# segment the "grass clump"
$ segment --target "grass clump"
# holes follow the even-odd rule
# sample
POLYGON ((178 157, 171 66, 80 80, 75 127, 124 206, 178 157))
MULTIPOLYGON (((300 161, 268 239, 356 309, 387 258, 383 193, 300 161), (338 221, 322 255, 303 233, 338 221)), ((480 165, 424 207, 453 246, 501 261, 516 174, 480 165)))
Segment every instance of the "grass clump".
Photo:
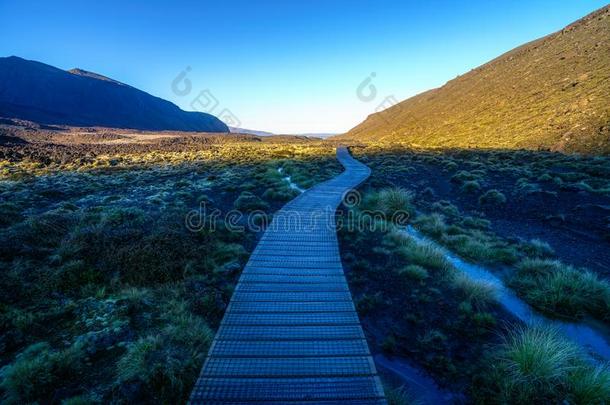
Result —
POLYGON ((440 271, 444 273, 450 272, 454 269, 451 263, 447 260, 443 251, 430 242, 420 242, 403 233, 395 232, 390 236, 397 246, 397 252, 406 259, 409 263, 423 267, 428 269, 440 271))
POLYGON ((606 366, 593 366, 574 344, 568 341, 554 328, 537 326, 518 328, 508 333, 503 343, 490 359, 491 367, 483 379, 484 383, 480 388, 488 400, 492 398, 492 403, 511 403, 520 404, 543 403, 605 404, 610 396, 610 374, 606 366))
POLYGON ((532 257, 549 257, 555 254, 554 250, 548 243, 543 241, 539 239, 532 239, 529 241, 521 244, 521 249, 527 256, 532 257))
POLYGON ((586 270, 580 270, 555 260, 541 259, 524 259, 517 266, 517 270, 510 283, 528 302, 545 313, 570 318, 580 318, 587 314, 602 320, 610 320, 610 285, 607 281, 599 279, 596 274, 586 270))
POLYGON ((610 370, 608 365, 601 365, 586 367, 577 367, 568 377, 568 383, 569 399, 571 403, 580 404, 600 404, 607 403, 610 398, 610 370))
POLYGON ((412 280, 421 281, 429 277, 428 271, 424 268, 418 265, 409 265, 399 270, 399 274, 404 276, 412 280))
POLYGON ((451 177, 451 181, 454 182, 458 183, 462 183, 462 184, 468 181, 475 181, 480 180, 480 176, 476 173, 466 171, 462 170, 457 173, 451 177))
POLYGON ((433 204, 432 208, 441 211, 443 215, 436 213, 428 215, 418 215, 413 224, 418 230, 434 239, 452 251, 465 258, 472 260, 478 260, 490 264, 512 264, 518 260, 519 254, 515 247, 502 240, 489 231, 490 221, 479 217, 461 216, 459 211, 455 206, 441 202, 433 204))
POLYGON ((461 187, 460 190, 465 193, 473 194, 480 191, 481 190, 481 186, 479 182, 475 180, 471 180, 464 182, 461 187))
POLYGON ((466 275, 464 274, 457 274, 454 280, 454 285, 458 291, 458 294, 462 296, 471 305, 478 310, 482 310, 486 308, 497 299, 497 288, 492 284, 487 282, 474 280, 466 275))
POLYGON ((72 346, 63 350, 53 350, 47 342, 40 342, 30 346, 17 356, 13 363, 0 370, 1 379, 0 386, 4 392, 4 401, 8 404, 15 404, 39 402, 47 401, 58 387, 68 388, 78 380, 80 370, 82 369, 85 355, 80 347, 72 346))
POLYGON ((506 196, 501 192, 495 189, 487 190, 483 195, 480 196, 478 201, 480 205, 486 205, 495 206, 505 204, 507 201, 506 196))
POLYGON ((476 230, 444 236, 440 241, 461 256, 473 260, 479 260, 491 264, 495 264, 499 263, 510 264, 516 262, 518 259, 517 251, 512 247, 504 243, 501 243, 489 237, 483 233, 476 230))
POLYGON ((119 386, 136 382, 144 385, 144 395, 150 396, 149 401, 160 403, 182 402, 186 401, 213 338, 213 333, 204 320, 188 312, 186 303, 178 301, 172 301, 163 308, 167 318, 167 325, 157 334, 149 335, 131 343, 128 347, 126 352, 117 363, 117 381, 119 386))
POLYGON ((248 191, 243 191, 238 198, 234 201, 234 208, 240 211, 249 212, 261 210, 263 211, 269 208, 268 204, 260 198, 254 194, 248 191))
POLYGON ((395 187, 393 188, 387 188, 380 191, 377 196, 377 207, 386 215, 387 219, 391 219, 398 213, 405 212, 411 216, 413 215, 415 211, 413 203, 414 193, 403 188, 395 187))
POLYGON ((447 230, 447 226, 442 215, 435 213, 428 215, 419 215, 413 223, 416 228, 422 232, 436 239, 441 238, 445 234, 447 230))
POLYGON ((403 385, 399 387, 392 388, 388 387, 384 387, 385 394, 388 405, 414 405, 420 403, 415 400, 413 396, 403 385))

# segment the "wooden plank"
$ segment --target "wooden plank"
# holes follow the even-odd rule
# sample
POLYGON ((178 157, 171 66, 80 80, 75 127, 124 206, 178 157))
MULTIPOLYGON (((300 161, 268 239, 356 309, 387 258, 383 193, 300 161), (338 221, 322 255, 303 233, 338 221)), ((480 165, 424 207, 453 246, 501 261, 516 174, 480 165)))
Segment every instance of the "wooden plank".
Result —
POLYGON ((314 187, 287 204, 278 212, 245 266, 189 401, 195 404, 313 403, 320 404, 386 404, 384 394, 344 277, 336 236, 334 212, 344 193, 368 177, 370 170, 352 158, 345 148, 339 148, 336 155, 346 170, 338 176, 314 187))

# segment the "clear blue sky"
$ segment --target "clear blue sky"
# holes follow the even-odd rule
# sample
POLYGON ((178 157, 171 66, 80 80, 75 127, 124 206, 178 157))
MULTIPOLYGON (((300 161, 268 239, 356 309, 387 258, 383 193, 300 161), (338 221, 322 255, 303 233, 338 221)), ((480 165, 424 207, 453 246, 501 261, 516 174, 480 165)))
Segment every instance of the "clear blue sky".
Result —
POLYGON ((14 55, 47 63, 65 69, 77 67, 103 74, 172 101, 188 111, 193 98, 207 88, 218 101, 217 114, 224 108, 230 109, 241 122, 242 127, 285 133, 321 132, 342 132, 358 124, 388 96, 404 99, 445 82, 521 44, 552 32, 604 5, 605 1, 584 0, 572 1, 545 0, 541 1, 357 1, 308 0, 256 1, 113 1, 40 1, 0 0, 0 56, 14 55), (180 96, 172 91, 171 82, 187 65, 192 68, 187 77, 193 85, 190 95, 180 96), (366 103, 356 96, 356 89, 373 71, 376 75, 372 82, 378 91, 375 99, 366 103))

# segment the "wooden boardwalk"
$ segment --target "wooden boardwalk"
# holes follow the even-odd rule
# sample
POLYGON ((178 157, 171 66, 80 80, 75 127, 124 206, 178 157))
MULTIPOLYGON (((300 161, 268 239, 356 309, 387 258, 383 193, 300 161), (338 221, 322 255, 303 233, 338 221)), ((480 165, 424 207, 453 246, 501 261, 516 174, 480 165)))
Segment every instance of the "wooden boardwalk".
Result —
POLYGON ((340 258, 335 226, 335 213, 344 193, 364 181, 370 174, 369 168, 352 158, 346 148, 338 148, 337 157, 346 169, 342 174, 308 190, 290 202, 274 215, 273 221, 261 239, 243 271, 190 399, 191 404, 293 403, 324 403, 385 404, 384 394, 346 282, 340 258))

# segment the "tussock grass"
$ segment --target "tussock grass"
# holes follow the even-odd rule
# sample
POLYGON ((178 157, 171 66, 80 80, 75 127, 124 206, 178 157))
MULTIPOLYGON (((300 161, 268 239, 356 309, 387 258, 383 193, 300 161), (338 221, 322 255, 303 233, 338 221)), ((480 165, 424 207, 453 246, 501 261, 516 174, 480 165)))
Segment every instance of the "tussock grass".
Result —
POLYGON ((475 180, 468 180, 470 181, 465 181, 460 188, 461 192, 473 194, 479 192, 482 188, 479 182, 475 180))
POLYGON ((444 236, 440 241, 461 256, 473 260, 477 260, 491 264, 503 263, 508 264, 515 263, 518 259, 518 255, 516 249, 504 243, 500 243, 477 230, 471 230, 471 231, 444 236))
POLYGON ((1 369, 0 374, 1 379, 0 386, 4 392, 4 401, 8 404, 30 403, 48 400, 52 395, 57 384, 68 385, 78 380, 83 366, 85 355, 79 346, 72 346, 63 350, 54 350, 46 341, 31 345, 19 354, 13 363, 1 369))
POLYGON ((435 213, 428 215, 418 215, 416 219, 413 221, 413 225, 422 232, 436 239, 440 238, 446 233, 447 229, 447 224, 446 224, 443 216, 439 214, 435 213))
POLYGON ((600 365, 584 367, 576 367, 574 371, 568 376, 567 387, 569 394, 569 401, 576 404, 602 404, 607 403, 610 399, 610 370, 608 364, 600 364, 600 365))
POLYGON ((483 378, 484 385, 475 389, 495 403, 513 403, 517 404, 548 403, 603 404, 610 398, 610 373, 606 365, 593 365, 578 348, 559 333, 557 329, 550 327, 535 326, 533 327, 518 327, 508 332, 504 339, 504 343, 494 353, 489 360, 491 362, 489 371, 483 378))
POLYGON ((487 191, 479 197, 479 205, 486 205, 495 206, 505 204, 507 201, 506 197, 500 190, 492 189, 487 191))
POLYGON ((463 170, 462 170, 457 173, 451 177, 451 181, 458 183, 463 184, 469 181, 476 181, 481 180, 481 176, 479 174, 463 170))
POLYGON ((521 244, 521 250, 529 257, 536 257, 540 258, 549 257, 554 255, 555 251, 548 243, 543 241, 539 239, 531 239, 530 241, 521 244))
POLYGON ((472 306, 478 310, 483 310, 496 301, 497 297, 497 288, 492 284, 487 282, 475 280, 464 274, 458 272, 453 281, 454 285, 460 295, 469 302, 472 306))
POLYGON ((398 271, 400 275, 406 276, 410 279, 414 280, 419 281, 423 280, 429 277, 428 271, 424 268, 418 265, 408 265, 398 271))
POLYGON ((397 246, 397 252, 412 264, 420 266, 429 269, 439 271, 442 273, 448 273, 454 270, 453 266, 446 258, 443 252, 432 243, 420 242, 401 232, 396 231, 391 233, 390 237, 397 246))
POLYGON ((489 264, 511 264, 516 262, 519 257, 516 248, 501 240, 488 230, 491 223, 486 219, 467 216, 461 217, 458 208, 449 203, 441 201, 433 204, 433 209, 441 211, 443 215, 436 213, 427 215, 419 214, 412 224, 423 233, 429 236, 459 255, 470 260, 482 261, 489 264), (449 219, 452 223, 450 225, 446 224, 449 219))
POLYGON ((160 334, 148 336, 140 339, 129 346, 126 353, 117 363, 117 377, 119 383, 140 382, 145 385, 155 402, 169 403, 176 401, 179 397, 183 400, 187 398, 190 392, 191 386, 199 372, 199 368, 212 340, 214 335, 204 321, 185 312, 164 328, 160 334))
POLYGON ((517 270, 509 282, 528 302, 547 314, 556 315, 572 318, 579 318, 587 314, 602 320, 610 320, 610 283, 604 280, 600 280, 596 274, 586 270, 580 270, 555 260, 541 259, 524 259, 517 266, 517 270))
POLYGON ((243 191, 238 198, 234 201, 234 208, 240 211, 247 212, 257 211, 259 210, 263 211, 269 208, 268 204, 260 198, 251 192, 247 191, 243 191))
MULTIPOLYGON (((318 182, 342 170, 334 157, 334 148, 275 144, 223 144, 197 151, 136 153, 127 157, 99 156, 92 162, 41 165, 26 181, 0 181, 0 198, 13 202, 0 205, 0 265, 5 270, 0 281, 0 363, 4 365, 0 378, 0 403, 85 403, 185 403, 213 336, 212 330, 220 321, 247 253, 245 247, 253 247, 253 232, 230 231, 221 220, 215 220, 216 229, 187 229, 184 216, 204 203, 208 216, 214 209, 226 214, 234 203, 247 210, 256 208, 275 209, 288 186, 276 169, 280 160, 291 173, 306 173, 310 182, 318 182), (34 176, 61 168, 75 171, 34 176), (91 170, 95 161, 100 170, 91 170)), ((211 225, 212 217, 207 217, 202 225, 211 225)), ((15 161, 16 171, 25 168, 15 161)))
POLYGON ((404 386, 393 388, 387 387, 389 386, 384 386, 384 390, 386 398, 388 405, 419 405, 422 403, 413 398, 413 396, 404 386))
POLYGON ((386 215, 387 219, 391 219, 397 212, 405 212, 412 216, 415 211, 413 204, 414 193, 402 188, 395 187, 393 188, 387 188, 380 191, 377 197, 377 207, 386 215))
POLYGON ((431 207, 435 211, 439 211, 445 215, 449 217, 456 217, 460 215, 460 211, 455 205, 448 201, 444 200, 439 200, 441 201, 434 202, 431 207))
POLYGON ((579 358, 579 351, 575 346, 562 338, 557 330, 539 327, 535 328, 518 329, 509 333, 502 349, 501 359, 506 372, 505 389, 519 402, 530 400, 539 400, 555 396, 561 384, 573 369, 575 361, 579 358))

